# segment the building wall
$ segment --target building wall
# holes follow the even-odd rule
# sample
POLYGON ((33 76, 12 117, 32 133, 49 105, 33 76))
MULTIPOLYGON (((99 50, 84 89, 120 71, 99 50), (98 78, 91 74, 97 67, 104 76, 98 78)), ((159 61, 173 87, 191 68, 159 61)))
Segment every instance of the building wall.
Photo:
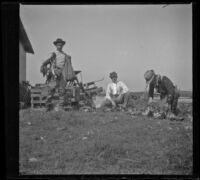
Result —
POLYGON ((19 42, 19 79, 20 83, 22 81, 26 81, 26 53, 23 46, 21 42, 19 42))

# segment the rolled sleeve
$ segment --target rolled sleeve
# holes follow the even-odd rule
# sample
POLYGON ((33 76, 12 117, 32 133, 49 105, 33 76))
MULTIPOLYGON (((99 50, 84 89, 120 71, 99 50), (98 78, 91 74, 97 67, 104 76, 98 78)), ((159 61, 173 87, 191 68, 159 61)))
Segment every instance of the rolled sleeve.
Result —
POLYGON ((111 96, 109 95, 111 94, 110 87, 111 89, 110 85, 110 83, 107 87, 106 93, 106 97, 105 98, 109 100, 111 100, 111 96))
POLYGON ((120 82, 120 88, 122 89, 120 94, 123 94, 128 92, 129 90, 127 86, 124 84, 126 83, 120 82))

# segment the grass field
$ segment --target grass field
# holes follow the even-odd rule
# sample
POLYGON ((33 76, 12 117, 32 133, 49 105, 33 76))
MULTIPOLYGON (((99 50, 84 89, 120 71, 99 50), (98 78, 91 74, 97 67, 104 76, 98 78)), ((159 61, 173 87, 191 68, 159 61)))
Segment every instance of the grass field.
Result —
POLYGON ((192 133, 192 104, 187 104, 181 103, 180 107, 182 115, 185 117, 184 121, 178 121, 162 120, 139 116, 132 116, 124 112, 82 112, 78 111, 70 112, 47 112, 29 109, 20 111, 20 173, 23 174, 186 174, 192 174, 193 154, 192 146, 193 142, 192 133))

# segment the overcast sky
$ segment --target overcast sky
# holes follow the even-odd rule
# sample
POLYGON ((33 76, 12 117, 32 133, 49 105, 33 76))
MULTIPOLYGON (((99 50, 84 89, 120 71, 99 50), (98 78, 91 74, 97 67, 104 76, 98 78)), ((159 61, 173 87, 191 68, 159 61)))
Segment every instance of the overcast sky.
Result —
POLYGON ((20 16, 30 41, 34 50, 35 54, 27 54, 27 79, 31 84, 40 83, 44 83, 45 79, 40 72, 40 67, 42 63, 49 54, 55 50, 53 43, 57 38, 65 39, 66 43, 63 49, 67 54, 72 55, 72 63, 75 70, 82 70, 83 81, 86 82, 100 79, 104 77, 104 81, 97 85, 105 87, 110 82, 109 75, 110 71, 116 71, 120 79, 133 91, 139 91, 144 90, 145 83, 144 76, 145 71, 149 69, 154 69, 156 73, 168 76, 181 90, 192 90, 192 5, 171 5, 163 7, 165 5, 55 5, 20 5, 20 16))

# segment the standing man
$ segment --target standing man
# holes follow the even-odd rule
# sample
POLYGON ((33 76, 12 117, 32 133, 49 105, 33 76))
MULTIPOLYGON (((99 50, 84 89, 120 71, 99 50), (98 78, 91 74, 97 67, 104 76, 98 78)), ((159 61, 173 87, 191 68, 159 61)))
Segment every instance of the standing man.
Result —
MULTIPOLYGON (((72 66, 71 60, 71 56, 68 55, 62 50, 65 43, 66 42, 59 38, 57 40, 52 43, 56 46, 56 51, 50 54, 50 55, 43 63, 41 67, 41 71, 43 74, 43 75, 47 72, 45 72, 47 69, 47 65, 50 65, 51 72, 55 78, 56 84, 54 88, 52 88, 51 94, 49 97, 49 102, 54 95, 57 90, 59 92, 59 96, 61 99, 65 99, 63 98, 64 92, 65 87, 67 83, 67 82, 75 78, 76 79, 75 73, 72 66)), ((59 103, 58 106, 61 107, 62 103, 59 103)))
POLYGON ((145 72, 144 77, 146 81, 146 89, 148 89, 148 104, 150 105, 152 102, 154 95, 154 89, 156 89, 159 94, 160 92, 160 101, 161 117, 165 118, 166 112, 165 106, 167 103, 168 107, 168 111, 169 110, 175 115, 177 115, 177 110, 178 98, 180 97, 180 93, 169 78, 165 76, 162 76, 158 74, 155 74, 154 70, 149 70, 145 72))
POLYGON ((130 93, 128 88, 122 81, 118 81, 118 77, 116 72, 112 72, 110 73, 110 77, 112 81, 112 82, 108 84, 106 92, 106 96, 105 99, 101 105, 101 107, 103 107, 107 105, 112 105, 113 109, 114 108, 119 104, 122 104, 122 108, 123 107, 125 108, 127 105, 130 93))

